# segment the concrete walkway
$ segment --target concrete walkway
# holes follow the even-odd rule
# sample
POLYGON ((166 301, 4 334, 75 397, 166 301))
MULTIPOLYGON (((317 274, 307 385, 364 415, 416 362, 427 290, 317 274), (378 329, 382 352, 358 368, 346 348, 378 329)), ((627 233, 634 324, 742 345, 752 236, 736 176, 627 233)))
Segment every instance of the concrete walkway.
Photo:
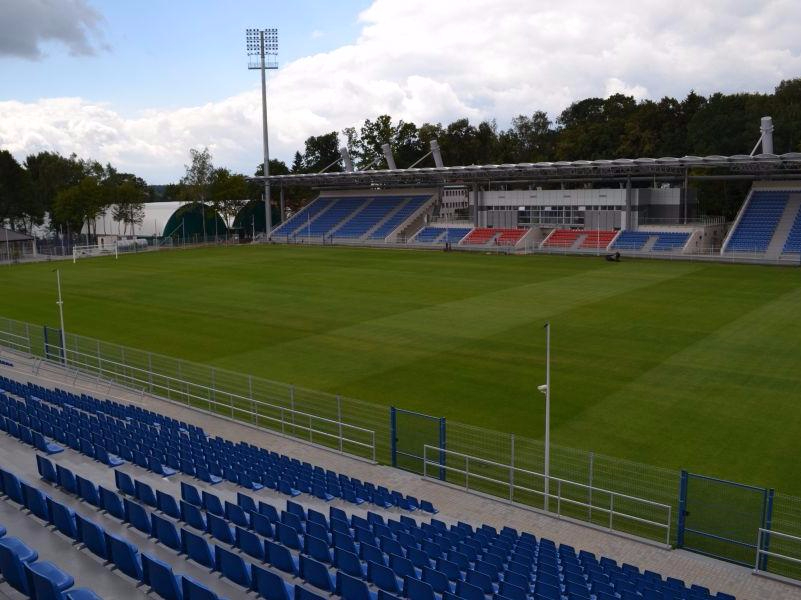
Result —
MULTIPOLYGON (((500 529, 505 525, 600 555, 679 579, 707 587, 714 593, 720 591, 734 595, 740 600, 798 600, 801 596, 801 588, 753 575, 750 569, 681 550, 669 550, 539 513, 498 500, 474 494, 426 480, 412 473, 370 463, 221 417, 211 415, 165 400, 86 379, 78 378, 50 364, 36 375, 32 374, 32 361, 6 351, 1 355, 15 364, 14 368, 0 366, 0 374, 19 380, 139 405, 168 416, 201 426, 209 435, 219 435, 235 442, 244 441, 356 477, 392 488, 432 501, 440 511, 438 518, 450 524, 459 520, 477 525, 488 524, 500 529)), ((173 477, 169 483, 154 476, 150 482, 156 486, 167 485, 174 491, 178 481, 173 477)), ((343 503, 342 507, 352 513, 359 514, 373 509, 368 505, 361 511, 343 503)), ((299 499, 310 507, 320 502, 303 494, 299 499)), ((144 472, 139 470, 138 477, 143 478, 144 472)), ((424 516, 416 512, 418 520, 424 516)), ((224 488, 215 486, 221 493, 224 488)), ((233 485, 230 494, 235 495, 233 485)))

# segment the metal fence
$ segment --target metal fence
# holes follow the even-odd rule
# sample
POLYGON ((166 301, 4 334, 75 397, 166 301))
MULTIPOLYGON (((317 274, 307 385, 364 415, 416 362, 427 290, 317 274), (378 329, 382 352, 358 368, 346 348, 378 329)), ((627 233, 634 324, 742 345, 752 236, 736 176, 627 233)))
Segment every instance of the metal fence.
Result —
POLYGON ((670 504, 665 504, 625 494, 589 484, 585 484, 525 469, 434 446, 424 445, 423 476, 433 480, 442 480, 466 489, 479 491, 492 486, 503 492, 494 494, 506 498, 509 502, 528 506, 539 507, 560 517, 567 517, 587 522, 612 531, 630 532, 634 527, 641 538, 660 539, 668 547, 671 543, 672 515, 673 511, 670 504))
MULTIPOLYGON (((166 398, 204 411, 210 411, 339 451, 390 465, 391 461, 390 407, 291 385, 68 333, 62 350, 60 331, 42 326, 0 317, 0 347, 65 366, 101 381, 166 398)), ((664 543, 676 541, 680 472, 551 444, 550 475, 557 488, 551 487, 547 510, 609 529, 609 511, 613 511, 612 529, 664 543), (653 523, 665 523, 664 514, 670 510, 669 530, 653 523)), ((473 426, 447 419, 447 481, 508 500, 512 486, 512 501, 543 509, 544 443, 540 440, 473 426), (470 460, 469 469, 461 463, 470 460)), ((801 498, 776 493, 774 501, 773 529, 801 537, 801 498)), ((801 569, 784 567, 780 574, 801 577, 801 569)), ((779 570, 779 561, 768 561, 769 571, 779 570)))

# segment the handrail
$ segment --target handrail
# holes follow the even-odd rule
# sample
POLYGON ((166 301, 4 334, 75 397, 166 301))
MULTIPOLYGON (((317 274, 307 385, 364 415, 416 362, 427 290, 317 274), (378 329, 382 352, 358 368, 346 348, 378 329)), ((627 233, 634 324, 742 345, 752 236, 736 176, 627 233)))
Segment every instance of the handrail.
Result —
POLYGON ((757 575, 766 574, 770 575, 770 572, 760 567, 763 562, 763 557, 771 557, 801 565, 801 551, 800 549, 798 558, 779 553, 770 551, 763 547, 763 540, 764 536, 776 537, 790 540, 798 542, 801 548, 801 537, 776 531, 763 528, 758 529, 756 560, 753 573, 757 575))
POLYGON ((544 498, 557 500, 557 516, 562 517, 562 503, 585 508, 591 511, 598 511, 609 515, 608 530, 614 531, 614 516, 665 530, 665 544, 669 547, 672 518, 672 509, 670 505, 552 476, 548 476, 548 481, 556 484, 556 493, 540 491, 515 483, 515 473, 538 477, 545 481, 544 474, 451 450, 424 444, 423 449, 423 477, 429 479, 439 479, 428 474, 428 465, 432 466, 438 471, 448 471, 465 475, 465 489, 470 490, 470 477, 509 487, 509 501, 515 504, 514 495, 515 490, 536 494, 544 498), (632 501, 665 510, 666 514, 665 523, 614 510, 615 498, 632 501), (562 494, 562 484, 585 489, 595 498, 606 493, 611 501, 608 508, 566 497, 562 494), (509 482, 470 471, 470 461, 507 470, 510 475, 509 482), (461 469, 446 464, 441 457, 450 455, 465 459, 465 468, 461 469), (437 452, 437 460, 429 460, 429 450, 437 452))
POLYGON ((309 441, 313 441, 314 434, 338 440, 338 450, 343 453, 345 444, 359 446, 369 450, 371 460, 376 461, 375 431, 337 420, 277 405, 216 388, 207 386, 154 371, 104 358, 52 343, 46 342, 45 347, 59 352, 64 351, 67 366, 77 366, 101 376, 108 375, 114 378, 142 384, 145 389, 166 391, 169 399, 173 392, 183 396, 188 400, 193 399, 207 404, 210 412, 212 405, 229 409, 233 419, 236 412, 252 417, 256 420, 262 419, 281 424, 282 434, 289 427, 309 432, 309 441), (280 412, 280 418, 234 405, 234 399, 280 412), (345 437, 343 429, 366 434, 370 441, 366 442, 345 437), (152 376, 147 379, 140 379, 129 373, 108 369, 108 366, 116 366, 131 372, 136 372, 152 376), (314 427, 314 422, 331 425, 337 429, 336 434, 314 427), (208 397, 199 396, 189 391, 192 387, 208 391, 208 397), (229 397, 229 403, 220 402, 215 399, 218 393, 229 397), (295 417, 308 418, 308 426, 295 422, 295 417), (96 359, 97 364, 75 359, 75 356, 96 359), (167 386, 153 381, 153 375, 167 381, 167 386), (176 383, 178 390, 170 386, 170 382, 176 383), (286 420, 286 416, 292 417, 291 421, 286 420))

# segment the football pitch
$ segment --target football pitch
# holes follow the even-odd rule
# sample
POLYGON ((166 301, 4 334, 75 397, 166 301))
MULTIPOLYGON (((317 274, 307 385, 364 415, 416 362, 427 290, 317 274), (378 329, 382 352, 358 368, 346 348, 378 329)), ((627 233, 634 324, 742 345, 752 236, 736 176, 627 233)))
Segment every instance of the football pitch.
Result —
POLYGON ((243 246, 137 254, 67 262, 7 266, 0 269, 0 316, 58 327, 54 268, 61 268, 67 331, 276 380, 536 438, 542 438, 544 403, 536 388, 545 381, 545 321, 552 323, 552 442, 649 464, 690 470, 801 495, 801 293, 801 271, 795 268, 636 260, 608 263, 597 257, 513 256, 351 248, 243 246))

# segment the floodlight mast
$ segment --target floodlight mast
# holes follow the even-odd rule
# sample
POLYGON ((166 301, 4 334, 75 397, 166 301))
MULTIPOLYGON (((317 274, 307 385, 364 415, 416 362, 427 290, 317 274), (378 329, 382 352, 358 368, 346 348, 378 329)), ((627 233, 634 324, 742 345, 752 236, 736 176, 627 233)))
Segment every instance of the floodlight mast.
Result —
MULTIPOLYGON (((265 178, 264 184, 265 220, 265 235, 269 236, 272 225, 270 202, 269 165, 269 154, 267 108, 266 75, 266 69, 278 69, 278 31, 275 27, 266 29, 246 29, 246 47, 248 56, 256 58, 249 60, 248 68, 261 70, 263 138, 263 174, 265 178)), ((282 214, 279 219, 284 219, 282 214)))

